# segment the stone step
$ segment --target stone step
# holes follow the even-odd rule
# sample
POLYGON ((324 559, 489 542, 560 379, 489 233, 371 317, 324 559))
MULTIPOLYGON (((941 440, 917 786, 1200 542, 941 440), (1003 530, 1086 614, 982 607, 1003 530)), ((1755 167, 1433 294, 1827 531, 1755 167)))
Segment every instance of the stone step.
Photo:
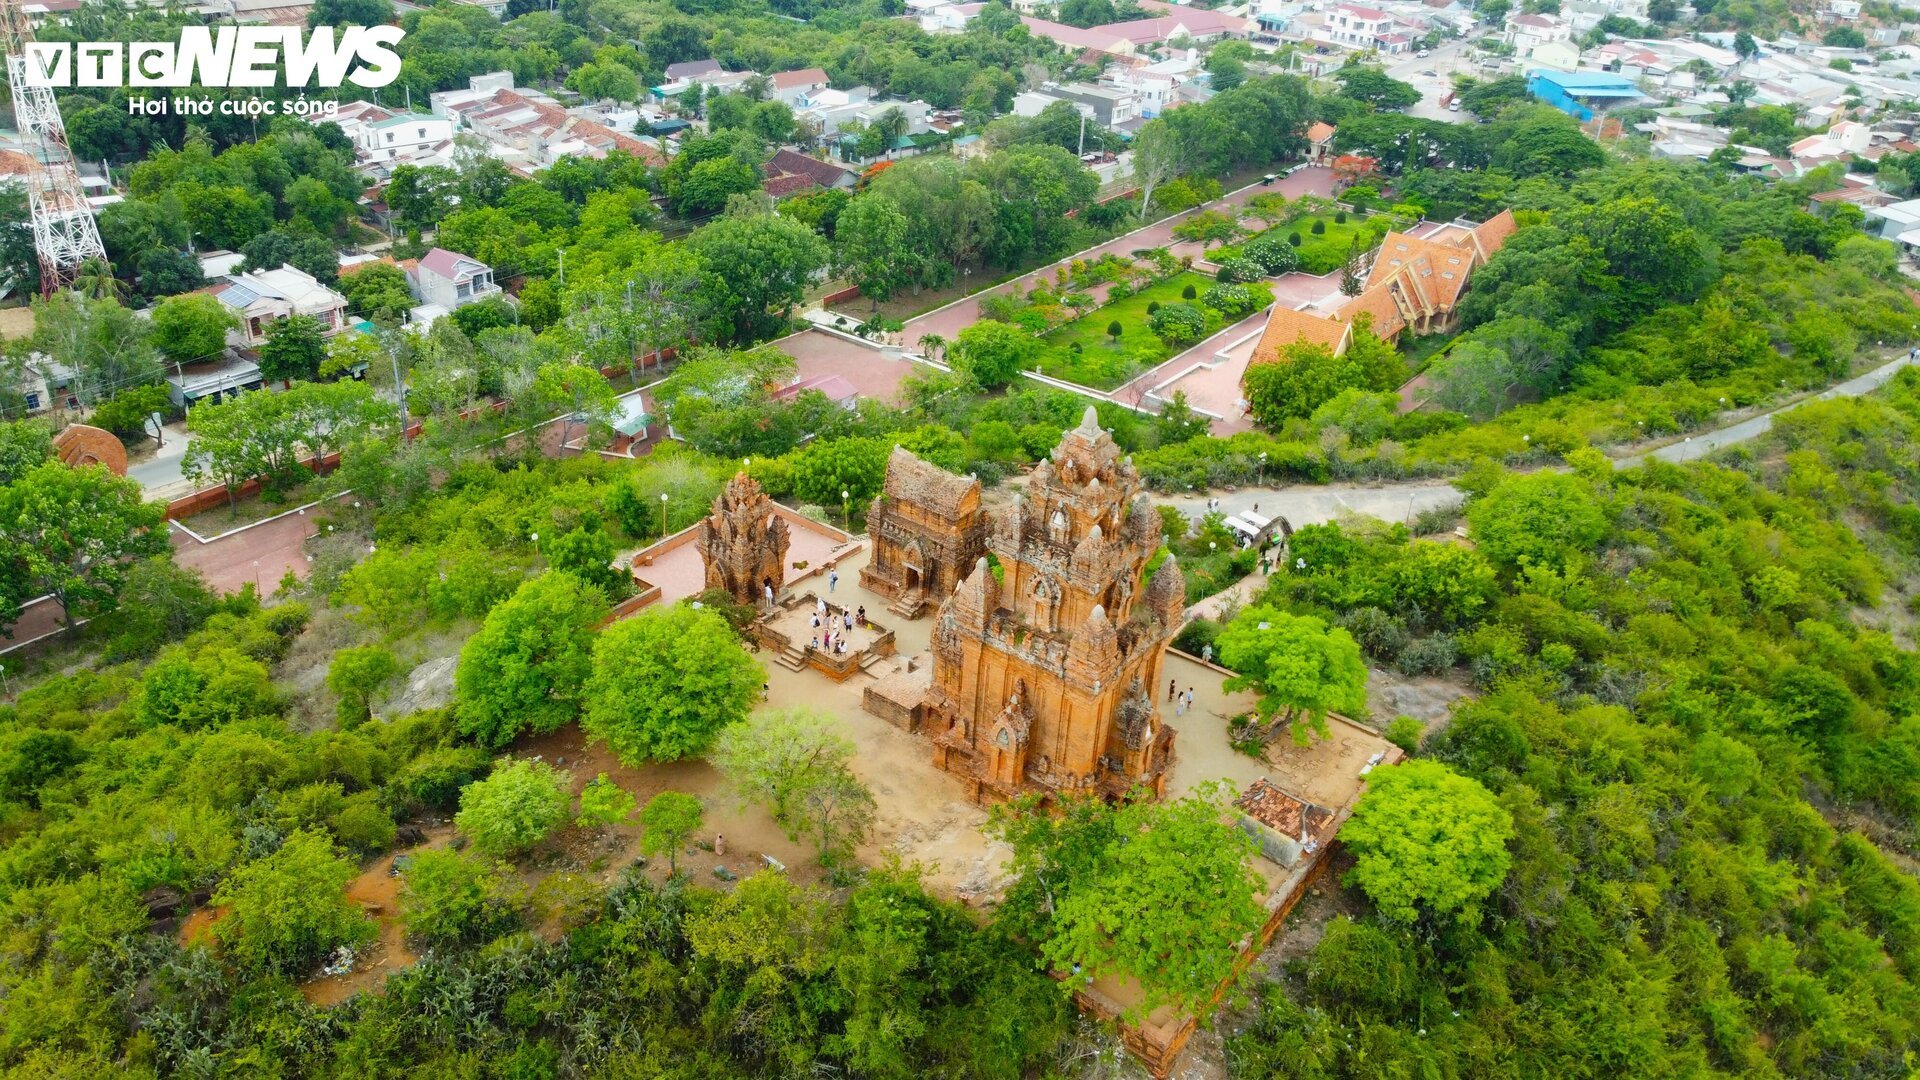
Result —
POLYGON ((805 657, 803 652, 792 648, 787 648, 781 650, 775 657, 776 663, 790 671, 800 671, 805 665, 805 657))

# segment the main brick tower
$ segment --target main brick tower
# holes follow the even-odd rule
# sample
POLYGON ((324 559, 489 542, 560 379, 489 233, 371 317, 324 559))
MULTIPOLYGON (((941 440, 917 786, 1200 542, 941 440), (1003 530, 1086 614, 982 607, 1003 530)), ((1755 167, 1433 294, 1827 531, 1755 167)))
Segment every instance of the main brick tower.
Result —
POLYGON ((1160 722, 1155 703, 1165 652, 1184 615, 1184 581, 1171 556, 1142 588, 1146 564, 1161 544, 1159 515, 1142 495, 1138 474, 1088 408, 1083 420, 1032 473, 1024 497, 994 522, 988 545, 999 566, 982 557, 938 612, 932 635, 934 670, 926 705, 936 764, 971 781, 975 800, 990 801, 1028 792, 1121 794, 1140 786, 1160 796, 1176 732, 1160 722))

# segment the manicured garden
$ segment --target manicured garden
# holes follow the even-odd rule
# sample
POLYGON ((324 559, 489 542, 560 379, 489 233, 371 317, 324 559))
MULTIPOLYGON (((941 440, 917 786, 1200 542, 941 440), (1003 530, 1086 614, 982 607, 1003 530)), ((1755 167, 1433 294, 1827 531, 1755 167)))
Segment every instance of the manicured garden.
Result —
MULTIPOLYGON (((1033 366, 1043 374, 1097 389, 1112 389, 1227 325, 1229 314, 1200 301, 1219 285, 1213 278, 1196 272, 1181 272, 1060 326, 1041 337, 1045 347, 1033 366), (1154 316, 1166 308, 1191 310, 1199 315, 1198 322, 1189 317, 1185 326, 1169 326, 1177 317, 1162 318, 1157 333, 1154 316), (1109 332, 1117 326, 1121 333, 1116 337, 1109 332)), ((1257 294, 1252 300, 1261 306, 1270 301, 1270 293, 1263 301, 1257 294)))
POLYGON ((1339 270, 1351 255, 1356 236, 1362 251, 1372 250, 1396 223, 1391 215, 1379 214, 1365 217, 1342 211, 1314 215, 1274 226, 1236 244, 1224 245, 1209 252, 1206 258, 1217 265, 1240 256, 1245 249, 1266 237, 1291 243, 1291 237, 1297 233, 1301 242, 1295 246, 1299 257, 1298 269, 1309 274, 1326 274, 1339 270))

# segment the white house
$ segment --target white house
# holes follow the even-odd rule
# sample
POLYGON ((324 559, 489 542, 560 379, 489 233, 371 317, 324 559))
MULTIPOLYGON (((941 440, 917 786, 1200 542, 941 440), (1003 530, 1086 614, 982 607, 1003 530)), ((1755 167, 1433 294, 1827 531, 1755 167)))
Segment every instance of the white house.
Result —
POLYGON ((816 67, 774 74, 771 78, 771 95, 797 111, 806 108, 814 95, 828 88, 828 77, 824 70, 816 67))
POLYGON ((503 290, 494 281, 492 268, 478 260, 436 246, 419 259, 410 274, 416 295, 424 303, 437 305, 448 310, 501 295, 503 290))
POLYGON ((1571 42, 1574 31, 1570 22, 1547 15, 1519 13, 1508 17, 1503 42, 1512 48, 1517 58, 1526 59, 1532 56, 1535 49, 1553 42, 1571 42))
POLYGON ((402 113, 361 125, 356 134, 356 149, 362 162, 392 161, 409 157, 451 141, 454 133, 454 121, 448 117, 421 113, 402 113))
POLYGON ((1349 3, 1343 3, 1331 9, 1327 14, 1317 36, 1331 43, 1362 50, 1379 48, 1382 40, 1394 31, 1392 16, 1383 10, 1349 3))
POLYGON ((286 265, 276 269, 230 274, 207 290, 239 316, 242 326, 229 335, 229 344, 253 350, 266 342, 268 328, 279 319, 299 314, 314 319, 326 335, 336 334, 347 326, 346 298, 292 265, 286 265))

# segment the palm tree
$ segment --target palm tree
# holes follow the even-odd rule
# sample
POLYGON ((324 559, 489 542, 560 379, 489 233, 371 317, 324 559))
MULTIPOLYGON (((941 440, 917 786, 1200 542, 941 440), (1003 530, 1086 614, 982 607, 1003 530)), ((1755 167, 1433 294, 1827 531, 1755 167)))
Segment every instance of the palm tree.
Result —
POLYGON ((895 140, 907 134, 910 124, 908 117, 899 107, 895 106, 882 111, 872 122, 872 126, 884 135, 889 149, 895 140))
POLYGON ((926 333, 919 338, 918 343, 923 355, 929 360, 938 360, 946 344, 945 338, 937 333, 926 333))
POLYGON ((72 288, 89 299, 118 299, 126 292, 126 285, 116 276, 110 263, 103 258, 93 257, 82 261, 76 270, 72 288))

